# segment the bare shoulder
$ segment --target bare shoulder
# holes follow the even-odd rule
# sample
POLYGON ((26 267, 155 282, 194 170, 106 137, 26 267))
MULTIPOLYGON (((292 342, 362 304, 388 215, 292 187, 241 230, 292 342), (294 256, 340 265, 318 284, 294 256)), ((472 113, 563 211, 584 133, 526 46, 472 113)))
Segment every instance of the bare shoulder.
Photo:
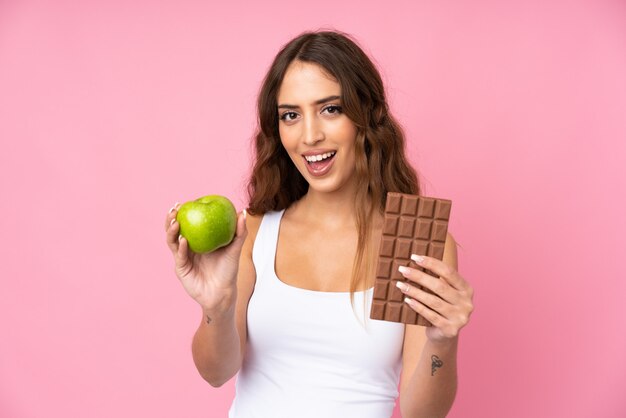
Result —
POLYGON ((254 227, 258 228, 263 217, 263 214, 260 214, 254 215, 247 211, 246 216, 246 223, 248 227, 254 227))
POLYGON ((237 279, 238 285, 238 296, 243 297, 246 304, 252 292, 256 279, 256 274, 252 259, 252 250, 263 216, 262 214, 258 215, 254 215, 247 213, 246 216, 246 226, 247 234, 240 257, 238 275, 237 279))
POLYGON ((249 243, 253 243, 255 239, 263 217, 263 214, 255 215, 248 213, 246 215, 246 227, 248 234, 245 245, 249 243))
POLYGON ((240 256, 237 280, 236 324, 240 339, 242 358, 245 354, 247 341, 247 310, 250 299, 253 293, 256 280, 256 272, 252 258, 252 249, 263 215, 253 215, 246 213, 246 225, 247 235, 240 256))

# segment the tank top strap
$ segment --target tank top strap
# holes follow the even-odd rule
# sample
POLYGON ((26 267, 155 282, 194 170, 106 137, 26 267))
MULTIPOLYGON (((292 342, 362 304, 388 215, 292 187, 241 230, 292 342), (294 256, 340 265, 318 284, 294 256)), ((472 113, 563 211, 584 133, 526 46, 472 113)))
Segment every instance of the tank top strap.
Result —
POLYGON ((280 222, 285 209, 278 211, 271 211, 264 214, 259 227, 253 246, 252 254, 253 262, 256 270, 257 282, 257 286, 260 278, 268 278, 273 277, 280 222))

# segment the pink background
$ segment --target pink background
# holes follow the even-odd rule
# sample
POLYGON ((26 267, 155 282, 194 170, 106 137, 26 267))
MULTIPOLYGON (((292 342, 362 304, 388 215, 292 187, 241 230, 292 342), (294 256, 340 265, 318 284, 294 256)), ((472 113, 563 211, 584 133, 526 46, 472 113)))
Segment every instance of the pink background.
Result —
POLYGON ((352 33, 379 66, 387 86, 392 110, 406 128, 410 158, 423 177, 425 193, 454 200, 450 229, 459 243, 459 271, 476 287, 475 312, 460 338, 458 395, 450 417, 625 417, 626 374, 625 277, 618 259, 623 258, 626 144, 626 5, 623 1, 403 2, 318 1, 314 2, 202 2, 41 2, 0 0, 0 181, 1 188, 0 245, 0 417, 224 417, 234 394, 234 380, 214 390, 196 374, 189 347, 201 313, 177 281, 164 239, 163 220, 172 204, 215 193, 228 195, 241 210, 251 158, 250 140, 255 126, 255 99, 262 77, 280 46, 304 30, 328 27, 352 33))

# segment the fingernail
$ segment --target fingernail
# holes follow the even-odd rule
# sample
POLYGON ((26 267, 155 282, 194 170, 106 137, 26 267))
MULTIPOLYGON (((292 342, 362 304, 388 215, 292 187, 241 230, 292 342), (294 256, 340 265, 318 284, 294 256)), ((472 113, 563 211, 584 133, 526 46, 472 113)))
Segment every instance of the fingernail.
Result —
POLYGON ((170 227, 176 220, 176 218, 173 218, 170 223, 170 227))
POLYGON ((424 257, 423 256, 415 255, 417 254, 412 254, 411 257, 411 259, 417 263, 420 263, 424 261, 424 257))
POLYGON ((396 285, 400 290, 405 291, 407 290, 407 285, 399 281, 395 283, 397 284, 396 285))
POLYGON ((178 239, 179 243, 180 241, 181 243, 182 235, 179 235, 178 239))
POLYGON ((171 209, 170 207, 169 213, 173 213, 171 212, 175 210, 175 207, 174 205, 171 209))
POLYGON ((400 273, 404 274, 408 272, 409 271, 407 267, 403 266, 399 266, 398 269, 400 272, 400 273))
POLYGON ((243 210, 244 221, 246 220, 247 214, 246 209, 243 210))

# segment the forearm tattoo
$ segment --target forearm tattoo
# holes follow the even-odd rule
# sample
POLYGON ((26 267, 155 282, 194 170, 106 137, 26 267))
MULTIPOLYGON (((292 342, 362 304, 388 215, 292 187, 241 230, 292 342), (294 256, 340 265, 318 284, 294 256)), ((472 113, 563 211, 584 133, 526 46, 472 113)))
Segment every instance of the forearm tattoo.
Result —
POLYGON ((432 355, 431 358, 432 361, 431 366, 431 376, 434 376, 434 374, 437 368, 439 368, 443 366, 443 361, 439 359, 439 357, 435 355, 432 355))
POLYGON ((212 320, 208 315, 206 316, 207 322, 206 320, 207 324, 210 324, 212 320))

